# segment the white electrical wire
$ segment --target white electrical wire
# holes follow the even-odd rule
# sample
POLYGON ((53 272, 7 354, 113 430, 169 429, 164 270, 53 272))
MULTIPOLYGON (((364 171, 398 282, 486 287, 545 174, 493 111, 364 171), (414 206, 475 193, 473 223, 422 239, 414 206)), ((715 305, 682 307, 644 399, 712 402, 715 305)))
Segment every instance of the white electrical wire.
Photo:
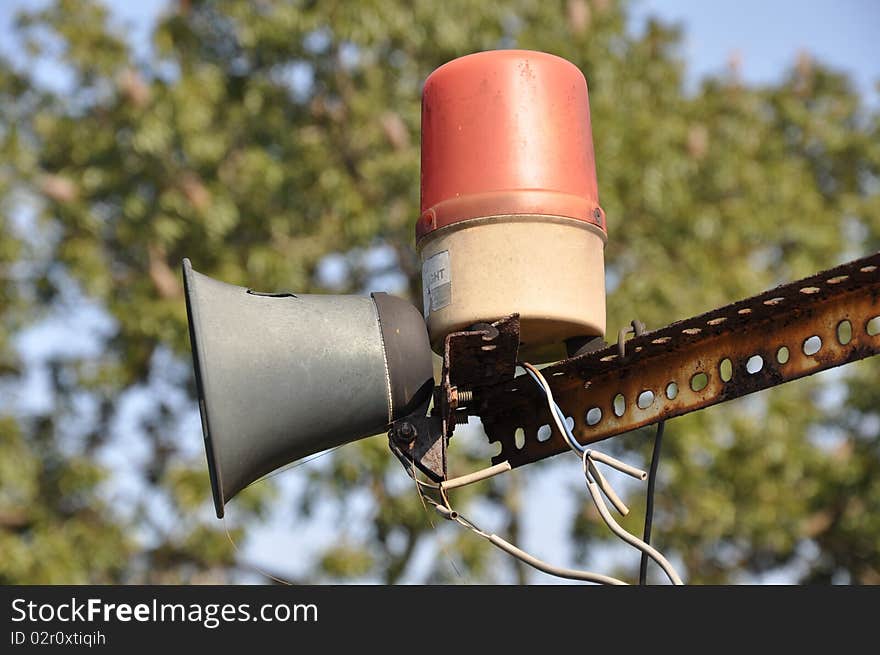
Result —
MULTIPOLYGON (((488 534, 471 521, 452 508, 442 486, 419 480, 412 469, 406 470, 420 487, 440 489, 444 502, 440 503, 420 492, 421 497, 431 504, 445 518, 458 523, 524 563, 548 574, 563 578, 612 585, 624 585, 629 584, 613 577, 589 571, 564 568, 550 564, 520 549, 496 534, 488 534)), ((646 553, 665 571, 675 585, 684 584, 670 563, 654 548, 627 532, 617 524, 611 516, 598 490, 599 486, 590 476, 586 476, 588 490, 601 516, 610 529, 623 540, 646 553)), ((599 472, 586 452, 595 453, 595 451, 585 451, 584 458, 585 473, 592 467, 593 471, 599 472)), ((616 497, 612 488, 611 493, 616 497)))
POLYGON ((469 485, 489 478, 511 470, 511 464, 506 460, 498 464, 463 476, 443 481, 440 484, 441 489, 448 490, 469 485))
POLYGON ((488 541, 500 549, 530 566, 548 574, 563 578, 609 585, 627 585, 628 583, 613 577, 589 571, 564 568, 550 564, 524 551, 497 535, 487 533, 451 507, 442 485, 423 481, 418 478, 413 467, 409 466, 404 468, 410 476, 417 484, 417 488, 422 499, 433 505, 438 513, 445 518, 456 522, 488 541), (423 487, 440 491, 445 504, 436 501, 422 492, 423 487))
POLYGON ((598 484, 591 477, 591 469, 596 470, 590 458, 590 451, 586 451, 583 456, 583 466, 587 487, 601 517, 612 532, 624 541, 651 557, 664 571, 674 585, 682 585, 683 581, 673 567, 661 553, 651 546, 619 526, 609 512, 599 491, 598 484))
POLYGON ((545 573, 563 578, 609 585, 627 585, 628 583, 613 577, 589 571, 564 568, 550 564, 520 549, 496 534, 488 534, 458 512, 445 505, 440 504, 430 498, 425 498, 432 504, 443 517, 456 522, 480 536, 505 552, 526 564, 545 573))
POLYGON ((602 452, 593 450, 587 450, 585 454, 591 459, 605 464, 622 472, 640 481, 644 481, 647 477, 647 473, 639 468, 630 465, 602 452))
POLYGON ((647 473, 601 452, 589 449, 579 443, 563 420, 564 414, 554 399, 548 382, 537 368, 526 362, 518 363, 528 372, 536 383, 544 390, 551 415, 558 429, 572 450, 582 455, 585 477, 590 494, 601 516, 613 533, 656 561, 674 584, 683 584, 680 577, 665 557, 650 545, 625 530, 613 519, 599 493, 600 489, 620 513, 625 516, 629 510, 595 465, 593 461, 600 461, 624 473, 642 481, 647 478, 647 473))
POLYGON ((538 570, 557 577, 609 585, 628 585, 624 581, 608 576, 592 572, 558 567, 546 563, 525 552, 496 535, 488 535, 488 540, 495 545, 514 557, 538 570))
POLYGON ((526 362, 520 362, 520 364, 531 376, 540 387, 544 390, 551 415, 559 431, 570 447, 577 454, 582 454, 585 449, 574 437, 564 423, 564 416, 561 410, 555 401, 550 386, 539 370, 532 365, 526 362))
MULTIPOLYGON (((582 455, 588 450, 578 442, 567 425, 564 424, 562 418, 564 414, 554 399, 549 384, 539 370, 527 362, 520 362, 521 365, 544 391, 546 396, 551 415, 559 431, 575 454, 582 455)), ((609 500, 624 517, 628 514, 629 509, 616 493, 601 473, 596 468, 597 474, 595 476, 597 484, 609 500)), ((596 459, 640 480, 644 480, 647 474, 607 455, 593 451, 596 459)))
POLYGON ((600 470, 593 463, 591 459, 589 465, 589 469, 600 488, 609 500, 623 517, 629 513, 629 509, 626 505, 619 497, 604 477, 600 470))

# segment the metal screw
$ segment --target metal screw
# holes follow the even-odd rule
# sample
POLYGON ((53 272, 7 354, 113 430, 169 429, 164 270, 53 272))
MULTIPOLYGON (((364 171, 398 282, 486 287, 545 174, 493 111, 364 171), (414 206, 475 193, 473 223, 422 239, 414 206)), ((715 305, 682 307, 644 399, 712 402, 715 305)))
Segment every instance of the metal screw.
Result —
POLYGON ((413 425, 409 422, 405 422, 400 425, 397 428, 395 436, 399 441, 406 443, 411 443, 416 437, 417 431, 413 425))
POLYGON ((596 220, 601 222, 602 214, 600 209, 596 208, 597 209, 594 209, 593 215, 596 220))
POLYGON ((487 333, 482 336, 482 341, 491 341, 497 338, 500 334, 498 329, 490 324, 486 323, 477 323, 467 328, 471 331, 478 331, 487 333))
POLYGON ((468 405, 473 399, 473 391, 466 389, 459 389, 457 393, 457 397, 459 405, 468 405))

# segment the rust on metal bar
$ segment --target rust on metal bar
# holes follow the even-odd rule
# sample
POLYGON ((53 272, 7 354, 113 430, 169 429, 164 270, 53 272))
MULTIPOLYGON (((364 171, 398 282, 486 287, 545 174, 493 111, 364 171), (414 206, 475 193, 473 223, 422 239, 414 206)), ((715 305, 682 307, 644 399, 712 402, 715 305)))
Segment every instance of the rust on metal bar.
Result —
MULTIPOLYGON (((621 359, 616 344, 542 369, 563 412, 573 420, 573 433, 582 444, 590 443, 880 353, 880 252, 872 255, 628 340, 621 359)), ((552 424, 545 397, 531 379, 523 375, 482 390, 479 412, 490 441, 501 443, 501 450, 492 463, 508 461, 514 468, 569 449, 556 429, 539 431, 540 426, 552 424), (524 444, 517 448, 515 434, 518 429, 524 430, 524 444)))

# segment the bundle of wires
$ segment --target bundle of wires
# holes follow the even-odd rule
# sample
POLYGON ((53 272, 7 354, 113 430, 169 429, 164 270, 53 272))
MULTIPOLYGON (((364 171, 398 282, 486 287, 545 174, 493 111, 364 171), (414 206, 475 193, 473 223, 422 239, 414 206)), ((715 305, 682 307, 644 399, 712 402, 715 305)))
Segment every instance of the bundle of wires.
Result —
MULTIPOLYGON (((525 362, 519 364, 543 390, 547 396, 551 414, 557 427, 572 450, 582 454, 586 451, 585 447, 578 442, 567 425, 564 414, 553 398, 552 392, 546 380, 537 368, 525 362)), ((641 543, 649 544, 652 531, 654 496, 660 452, 665 425, 665 421, 660 421, 657 427, 648 478, 644 535, 641 543)), ((639 577, 639 584, 646 585, 648 554, 643 550, 640 562, 639 577)), ((609 499, 620 511, 620 506, 616 503, 614 498, 609 495, 609 499)), ((629 513, 622 511, 623 516, 629 513)))
MULTIPOLYGON (((627 543, 641 551, 644 559, 651 558, 660 566, 673 584, 680 585, 684 583, 665 557, 649 544, 626 531, 615 521, 602 498, 603 493, 623 516, 630 511, 607 481, 597 466, 597 461, 610 466, 640 480, 646 480, 647 473, 579 443, 566 423, 564 414, 555 401, 549 385, 538 369, 527 363, 519 364, 545 392, 552 417, 557 428, 572 450, 581 456, 588 491, 602 518, 612 532, 627 543)), ((444 518, 455 521, 526 564, 544 572, 558 577, 614 585, 627 584, 622 580, 593 572, 562 568, 551 565, 523 551, 497 535, 487 533, 452 508, 444 484, 429 483, 418 479, 411 465, 406 469, 416 482, 420 493, 444 518), (421 492, 423 487, 438 490, 441 500, 437 501, 421 492)), ((490 475, 474 475, 474 480, 484 479, 490 475)))

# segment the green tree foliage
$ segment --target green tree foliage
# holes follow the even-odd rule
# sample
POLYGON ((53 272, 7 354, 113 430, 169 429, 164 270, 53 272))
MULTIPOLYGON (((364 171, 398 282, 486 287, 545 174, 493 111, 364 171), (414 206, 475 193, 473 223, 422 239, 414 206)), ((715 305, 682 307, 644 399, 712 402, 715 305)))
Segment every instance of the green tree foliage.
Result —
MULTIPOLYGON (((638 317, 654 328, 880 247, 880 116, 867 111, 846 77, 804 57, 782 83, 757 88, 740 82, 734 69, 686 92, 678 28, 654 22, 635 36, 626 29, 627 6, 610 0, 484 2, 188 1, 173 3, 154 30, 150 55, 138 58, 103 6, 92 1, 58 0, 18 21, 17 38, 35 60, 56 56, 71 84, 64 93, 39 87, 30 68, 0 62, 0 331, 0 372, 6 389, 20 383, 25 373, 12 345, 14 336, 52 312, 74 312, 79 298, 95 303, 113 318, 98 355, 50 359, 52 407, 35 414, 0 406, 0 582, 233 581, 249 569, 212 515, 203 455, 178 440, 180 412, 193 406, 179 262, 189 256, 200 271, 226 281, 268 290, 361 292, 375 277, 362 254, 379 244, 392 248, 410 298, 419 303, 418 263, 412 246, 418 208, 420 84, 434 68, 457 56, 484 49, 518 47, 550 51, 577 63, 589 80, 601 198, 609 218, 609 327, 638 317), (135 468, 140 492, 112 502, 105 489, 116 469, 101 457, 127 438, 114 425, 125 393, 152 388, 154 401, 137 426, 148 448, 135 468), (329 286, 318 265, 334 252, 348 271, 343 283, 329 286), (36 218, 24 232, 9 219, 22 204, 36 207, 36 218), (83 403, 94 409, 80 421, 83 403)), ((690 582, 732 582, 784 566, 800 581, 880 582, 880 433, 878 361, 849 365, 842 376, 804 381, 671 422, 657 498, 656 541, 681 561, 690 582)), ((292 530, 299 529, 314 512, 331 507, 339 533, 304 580, 401 580, 420 548, 434 549, 426 580, 457 581, 450 565, 468 580, 530 579, 470 535, 438 528, 379 436, 337 451, 309 471, 292 530)), ((272 481, 255 485, 233 503, 229 529, 237 543, 264 518, 275 497, 272 481)), ((519 539, 520 474, 478 489, 512 540, 519 539)), ((572 539, 585 554, 607 537, 579 490, 572 539)), ((478 439, 455 437, 453 466, 464 471, 487 453, 478 439)), ((637 460, 648 451, 648 433, 619 438, 616 448, 637 460)), ((643 516, 635 510, 623 524, 637 533, 643 516)), ((637 558, 624 560, 631 578, 637 558)))

